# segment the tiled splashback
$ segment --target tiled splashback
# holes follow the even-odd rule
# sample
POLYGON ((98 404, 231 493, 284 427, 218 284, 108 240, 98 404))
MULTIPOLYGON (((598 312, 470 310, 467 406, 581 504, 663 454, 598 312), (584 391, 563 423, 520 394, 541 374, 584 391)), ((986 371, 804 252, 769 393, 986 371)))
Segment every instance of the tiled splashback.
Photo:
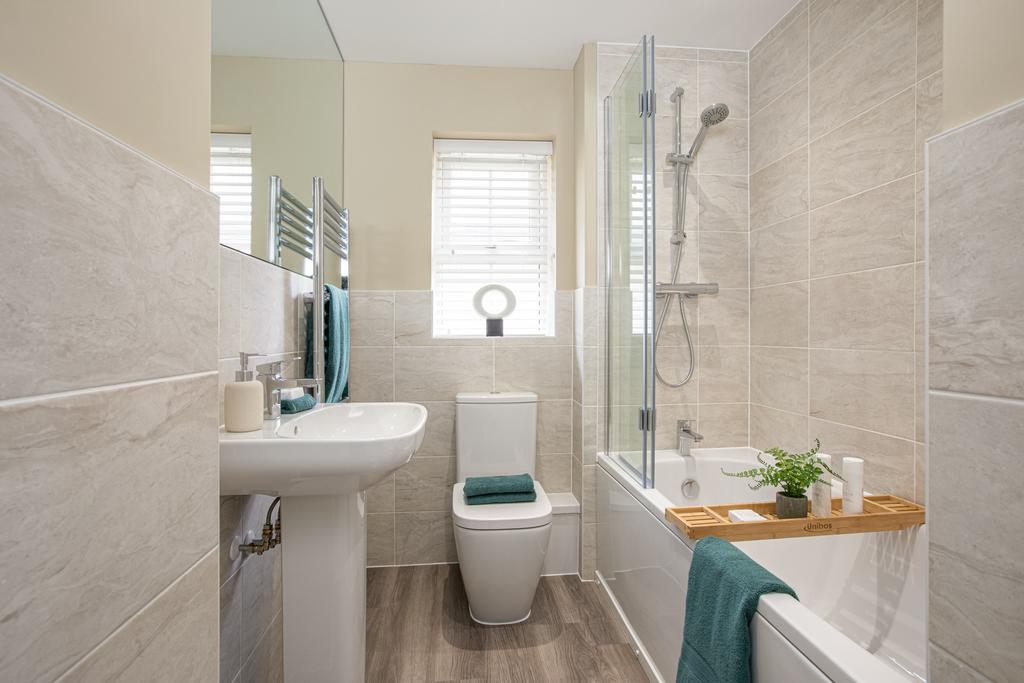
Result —
MULTIPOLYGON (((229 553, 232 546, 250 530, 259 537, 272 496, 226 496, 220 498, 220 585, 221 637, 220 681, 230 683, 240 674, 243 680, 280 680, 283 675, 283 648, 281 570, 281 548, 259 556, 243 556, 232 560, 229 553)), ((220 318, 218 352, 219 359, 221 420, 223 416, 223 385, 234 380, 239 351, 264 353, 274 358, 305 352, 304 328, 301 323, 302 293, 312 291, 312 280, 222 246, 219 250, 220 266, 220 318)), ((286 377, 303 375, 303 365, 298 361, 285 369, 286 377)))
POLYGON ((935 683, 1019 680, 1024 661, 1024 499, 1020 494, 1021 441, 1024 436, 1024 283, 1019 266, 1024 247, 1024 101, 949 132, 929 143, 929 429, 928 476, 930 597, 928 613, 929 679, 935 683))
POLYGON ((556 333, 553 337, 514 338, 434 339, 432 332, 432 296, 430 291, 354 291, 351 300, 352 337, 351 394, 353 401, 412 401, 426 406, 429 414, 425 441, 409 463, 367 493, 369 565, 411 564, 456 561, 451 514, 451 492, 455 477, 455 394, 461 391, 534 391, 539 395, 537 477, 548 492, 572 491, 571 451, 573 378, 572 363, 573 328, 572 292, 557 292, 556 333))
POLYGON ((211 680, 217 668, 217 533, 216 361, 217 203, 214 195, 0 76, 0 204, 5 242, 0 254, 0 284, 5 318, 0 333, 4 353, 0 396, 0 494, 6 515, 0 557, 3 615, 0 619, 0 680, 159 680, 171 669, 181 680, 211 680))
POLYGON ((819 437, 826 453, 865 457, 867 488, 923 500, 923 186, 923 141, 938 130, 942 111, 941 0, 895 0, 869 3, 800 2, 750 53, 751 366, 750 370, 751 446, 777 445, 802 450, 819 437))

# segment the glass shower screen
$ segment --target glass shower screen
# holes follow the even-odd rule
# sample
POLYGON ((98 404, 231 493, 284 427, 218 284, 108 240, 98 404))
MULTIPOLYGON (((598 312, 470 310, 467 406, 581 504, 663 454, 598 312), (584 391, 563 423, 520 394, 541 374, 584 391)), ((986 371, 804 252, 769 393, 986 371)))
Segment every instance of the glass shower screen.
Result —
POLYGON ((604 103, 604 162, 606 251, 607 417, 607 455, 616 458, 644 486, 654 486, 654 410, 653 351, 655 250, 654 245, 654 38, 643 36, 604 103))

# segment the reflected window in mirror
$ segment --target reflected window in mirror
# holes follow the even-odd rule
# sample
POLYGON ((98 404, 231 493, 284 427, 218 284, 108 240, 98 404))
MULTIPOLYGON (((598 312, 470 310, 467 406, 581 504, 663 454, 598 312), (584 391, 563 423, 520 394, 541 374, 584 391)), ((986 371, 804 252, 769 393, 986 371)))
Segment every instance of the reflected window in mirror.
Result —
POLYGON ((252 172, 252 137, 250 133, 212 133, 210 148, 210 190, 220 198, 219 222, 221 244, 251 254, 253 181, 252 172))

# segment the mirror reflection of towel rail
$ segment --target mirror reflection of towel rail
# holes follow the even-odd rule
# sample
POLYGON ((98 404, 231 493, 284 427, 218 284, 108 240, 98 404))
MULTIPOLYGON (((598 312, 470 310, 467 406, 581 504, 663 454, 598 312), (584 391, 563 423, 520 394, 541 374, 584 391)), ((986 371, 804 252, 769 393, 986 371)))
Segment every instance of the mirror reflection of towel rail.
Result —
POLYGON ((717 294, 719 290, 719 283, 698 283, 693 282, 676 284, 664 283, 656 283, 655 288, 655 292, 656 296, 662 296, 670 294, 680 294, 686 296, 695 296, 705 294, 717 294))

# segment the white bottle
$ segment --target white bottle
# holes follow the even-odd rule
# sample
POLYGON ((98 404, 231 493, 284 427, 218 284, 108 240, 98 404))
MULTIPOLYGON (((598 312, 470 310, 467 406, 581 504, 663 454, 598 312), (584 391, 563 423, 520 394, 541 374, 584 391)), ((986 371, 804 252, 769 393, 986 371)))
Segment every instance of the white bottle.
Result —
POLYGON ((249 369, 249 360, 259 355, 242 352, 240 356, 240 370, 236 372, 235 381, 224 385, 224 420, 225 430, 229 432, 247 432, 262 429, 263 425, 264 399, 263 385, 255 379, 253 370, 249 369))
POLYGON ((863 459, 855 457, 844 457, 842 475, 844 479, 843 492, 843 514, 859 514, 863 512, 863 499, 864 463, 863 459))
MULTIPOLYGON (((811 509, 813 517, 831 517, 832 509, 832 476, 826 468, 818 481, 811 485, 811 509)), ((818 460, 826 467, 831 467, 831 456, 826 454, 818 454, 818 460)))

